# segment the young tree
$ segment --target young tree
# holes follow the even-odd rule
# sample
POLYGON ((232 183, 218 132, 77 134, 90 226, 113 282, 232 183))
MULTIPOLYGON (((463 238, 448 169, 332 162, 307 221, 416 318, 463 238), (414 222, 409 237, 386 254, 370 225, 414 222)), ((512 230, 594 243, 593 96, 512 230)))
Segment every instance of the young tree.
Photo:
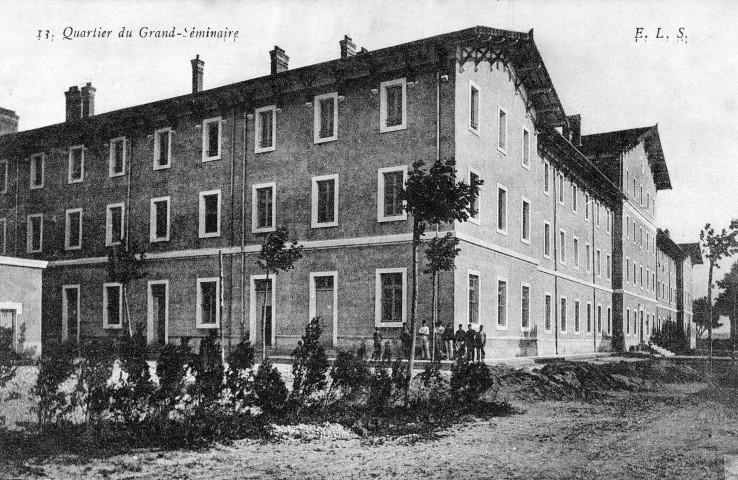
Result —
MULTIPOLYGON (((418 275, 419 267, 418 250, 423 235, 429 225, 449 223, 455 221, 464 222, 477 213, 474 204, 482 181, 478 180, 473 186, 462 181, 456 182, 455 158, 437 159, 429 169, 424 169, 424 163, 421 159, 414 163, 402 194, 406 211, 413 216, 412 256, 413 267, 412 284, 411 319, 410 325, 411 333, 411 351, 408 368, 408 376, 412 376, 416 341, 416 321, 418 297, 418 275)), ((409 389, 405 389, 405 403, 409 401, 409 389)))
POLYGON ((719 314, 716 308, 711 309, 707 299, 707 297, 701 297, 693 301, 693 318, 695 325, 695 330, 697 338, 701 338, 709 328, 709 320, 712 311, 712 329, 718 328, 722 325, 719 320, 719 314))
POLYGON ((431 360, 436 361, 436 346, 435 329, 438 319, 438 280, 439 272, 451 270, 455 268, 455 259, 458 255, 460 251, 458 247, 459 239, 455 237, 449 232, 443 237, 435 237, 430 241, 425 253, 427 262, 427 266, 423 273, 432 275, 433 293, 432 305, 433 311, 431 360))
MULTIPOLYGON (((293 269, 296 262, 302 258, 302 246, 293 241, 290 246, 286 248, 289 233, 287 229, 283 227, 278 227, 275 231, 271 232, 263 242, 256 264, 265 271, 267 285, 269 285, 269 274, 277 275, 280 271, 287 271, 293 269)), ((262 306, 261 323, 262 357, 262 361, 266 359, 266 337, 265 333, 266 317, 266 305, 268 289, 266 289, 262 306)))
POLYGON ((128 333, 129 337, 133 337, 134 329, 131 322, 129 305, 127 293, 129 282, 145 277, 146 273, 143 269, 145 265, 145 253, 139 249, 138 244, 132 242, 129 244, 124 238, 119 246, 110 247, 108 254, 108 274, 110 281, 122 284, 123 301, 125 307, 124 311, 125 321, 128 327, 128 333))
MULTIPOLYGON (((725 257, 730 257, 738 251, 738 219, 733 219, 727 229, 723 228, 721 232, 716 232, 714 228, 708 223, 700 233, 700 240, 706 257, 709 261, 708 290, 707 301, 712 313, 712 295, 713 269, 720 268, 719 261, 725 257)), ((708 322, 708 334, 709 352, 708 357, 711 365, 712 359, 713 346, 712 337, 712 322, 708 322)))
POLYGON ((735 358, 736 324, 738 320, 738 261, 732 264, 730 271, 722 279, 717 282, 717 286, 721 291, 716 298, 715 305, 716 315, 724 315, 729 317, 730 323, 731 355, 733 362, 735 358))

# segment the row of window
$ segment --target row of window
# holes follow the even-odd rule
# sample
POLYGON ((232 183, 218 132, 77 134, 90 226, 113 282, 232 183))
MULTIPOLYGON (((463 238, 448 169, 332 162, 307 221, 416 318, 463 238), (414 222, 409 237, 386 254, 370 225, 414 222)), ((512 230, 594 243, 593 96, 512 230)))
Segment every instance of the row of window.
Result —
MULTIPOLYGON (((594 263, 597 277, 602 277, 602 270, 603 257, 600 249, 598 248, 593 252, 589 243, 585 243, 585 268, 587 273, 591 273, 592 263, 594 263)), ((559 242, 557 245, 557 253, 559 262, 563 265, 567 265, 567 259, 568 245, 566 231, 563 229, 559 229, 559 242)), ((544 242, 543 251, 544 257, 551 258, 552 242, 551 222, 544 221, 544 242)), ((580 243, 579 238, 575 236, 571 236, 572 264, 573 268, 580 269, 580 243)), ((612 279, 612 267, 611 256, 608 252, 605 256, 605 270, 607 279, 612 279)))
MULTIPOLYGON (((380 133, 389 132, 407 128, 406 95, 407 84, 406 78, 380 83, 380 133)), ((314 109, 314 144, 338 140, 338 102, 343 98, 335 92, 315 96, 312 102, 308 102, 314 109)), ((259 108, 254 111, 255 125, 255 153, 262 153, 276 150, 277 127, 276 114, 279 110, 276 104, 259 108)), ((222 117, 208 118, 202 122, 202 163, 222 159, 222 117)), ((154 145, 153 170, 168 169, 171 165, 173 129, 163 128, 155 131, 153 135, 154 145)), ((119 137, 110 140, 107 145, 109 149, 109 177, 125 176, 127 159, 130 155, 130 141, 124 137, 119 137)), ((69 147, 68 158, 68 172, 67 179, 69 184, 84 182, 86 149, 84 145, 69 147)), ((45 165, 45 154, 39 153, 30 156, 30 189, 36 189, 44 187, 45 165)), ((7 192, 8 174, 8 167, 6 159, 0 162, 0 193, 7 192)))
POLYGON ((653 328, 656 327, 656 316, 644 311, 633 308, 631 317, 631 309, 626 309, 625 330, 625 336, 637 336, 641 334, 644 336, 650 336, 653 332, 653 328), (640 325, 639 322, 639 317, 640 319, 640 325))
POLYGON ((645 244, 646 250, 651 256, 656 257, 656 239, 655 235, 651 235, 648 230, 644 230, 643 225, 639 226, 637 220, 634 218, 632 222, 632 230, 631 227, 630 215, 625 215, 626 239, 632 239, 634 245, 640 245, 640 249, 643 249, 645 244))
MULTIPOLYGON (((480 273, 475 271, 470 271, 468 275, 468 323, 480 323, 479 299, 480 291, 480 273)), ((496 327, 500 330, 508 330, 508 279, 497 277, 497 318, 496 327)), ((520 282, 520 325, 521 331, 531 331, 531 284, 520 282)), ((585 325, 586 333, 592 333, 592 329, 596 328, 597 333, 602 333, 603 324, 602 305, 597 303, 596 325, 593 325, 592 302, 587 302, 586 307, 585 325)), ((569 310, 566 296, 560 297, 559 326, 561 333, 567 333, 569 326, 568 321, 569 310)), ((545 292, 544 299, 544 331, 552 332, 552 295, 545 292)), ((581 333, 582 327, 581 303, 579 299, 575 299, 573 303, 573 333, 576 335, 581 333)), ((607 305, 605 330, 607 334, 612 334, 612 307, 607 305)))
MULTIPOLYGON (((651 194, 647 190, 644 197, 644 189, 643 184, 638 183, 636 176, 631 176, 628 168, 626 168, 626 173, 624 181, 623 189, 629 197, 632 193, 632 199, 644 210, 655 216, 655 210, 656 198, 651 199, 651 194)), ((645 174, 645 166, 646 160, 641 156, 641 174, 645 174)))

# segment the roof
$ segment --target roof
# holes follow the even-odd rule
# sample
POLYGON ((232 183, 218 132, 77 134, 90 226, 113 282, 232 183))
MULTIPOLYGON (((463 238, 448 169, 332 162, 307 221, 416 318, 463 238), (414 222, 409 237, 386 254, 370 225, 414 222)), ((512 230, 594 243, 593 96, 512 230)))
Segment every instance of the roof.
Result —
POLYGON ((309 92, 314 88, 333 82, 339 85, 366 76, 389 71, 402 70, 410 77, 418 66, 456 59, 465 64, 471 60, 476 68, 482 60, 509 62, 527 95, 527 103, 535 110, 537 123, 561 127, 567 123, 565 112, 533 39, 533 29, 527 33, 478 26, 470 28, 338 59, 247 80, 211 89, 105 113, 86 118, 6 135, 0 137, 0 147, 15 147, 19 149, 37 142, 48 144, 51 139, 80 135, 99 135, 107 128, 118 128, 122 125, 137 128, 147 125, 157 116, 175 117, 183 115, 183 111, 200 112, 204 110, 234 105, 244 108, 265 103, 267 98, 278 102, 285 95, 309 92))
POLYGON ((614 161, 618 154, 629 151, 641 142, 645 142, 645 148, 657 190, 663 190, 672 188, 668 171, 664 156, 658 131, 658 125, 587 135, 581 137, 582 145, 580 150, 596 162, 601 161, 614 161))
POLYGON ((687 257, 687 255, 678 244, 675 243, 671 238, 668 230, 657 229, 657 247, 668 254, 674 259, 681 260, 687 257))
POLYGON ((692 264, 703 264, 703 260, 702 255, 701 248, 699 243, 683 243, 679 244, 680 248, 691 258, 692 264))

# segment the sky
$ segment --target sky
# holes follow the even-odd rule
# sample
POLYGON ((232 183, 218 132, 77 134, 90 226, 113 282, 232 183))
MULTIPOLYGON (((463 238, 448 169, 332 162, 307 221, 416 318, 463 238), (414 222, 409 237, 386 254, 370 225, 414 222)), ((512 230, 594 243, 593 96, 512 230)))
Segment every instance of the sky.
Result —
MULTIPOLYGON (((738 213, 738 176, 733 162, 738 141, 736 115, 738 108, 738 41, 734 18, 738 18, 738 2, 727 0, 652 1, 614 0, 411 1, 348 0, 286 1, 84 1, 42 2, 5 0, 0 18, 0 105, 19 114, 21 131, 64 121, 64 91, 91 81, 96 90, 96 114, 188 93, 191 89, 191 60, 197 54, 205 61, 204 86, 209 89, 269 73, 269 51, 277 44, 290 56, 290 69, 339 57, 338 41, 348 34, 358 46, 372 50, 478 25, 521 31, 534 30, 534 38, 567 114, 581 114, 583 134, 658 124, 673 190, 659 192, 657 199, 657 225, 668 229, 676 242, 698 242, 701 228, 708 222, 722 228, 738 213), (219 30, 239 34, 234 38, 140 38, 143 26, 150 31, 219 30), (109 38, 63 38, 65 33, 95 30, 113 31, 109 38), (134 35, 130 38, 117 37, 123 27, 134 35)), ((695 269, 695 298, 707 294, 707 267, 695 269)), ((717 280, 729 269, 730 259, 716 273, 717 280)))

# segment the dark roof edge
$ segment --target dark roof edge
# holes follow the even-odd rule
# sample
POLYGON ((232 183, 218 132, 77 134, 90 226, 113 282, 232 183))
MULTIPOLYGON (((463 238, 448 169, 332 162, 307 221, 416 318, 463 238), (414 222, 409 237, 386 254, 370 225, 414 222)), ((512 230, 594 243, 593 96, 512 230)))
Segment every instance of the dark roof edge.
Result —
POLYGON ((693 242, 695 243, 684 243, 678 244, 683 251, 690 257, 693 264, 703 264, 704 262, 702 257, 702 253, 701 248, 699 243, 693 242))

